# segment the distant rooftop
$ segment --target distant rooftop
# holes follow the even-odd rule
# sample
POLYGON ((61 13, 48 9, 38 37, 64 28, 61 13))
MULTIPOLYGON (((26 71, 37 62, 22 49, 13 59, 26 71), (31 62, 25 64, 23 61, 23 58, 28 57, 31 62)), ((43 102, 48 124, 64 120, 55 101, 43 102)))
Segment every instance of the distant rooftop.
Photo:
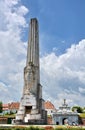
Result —
POLYGON ((45 109, 56 109, 54 105, 49 101, 46 101, 45 104, 45 109))

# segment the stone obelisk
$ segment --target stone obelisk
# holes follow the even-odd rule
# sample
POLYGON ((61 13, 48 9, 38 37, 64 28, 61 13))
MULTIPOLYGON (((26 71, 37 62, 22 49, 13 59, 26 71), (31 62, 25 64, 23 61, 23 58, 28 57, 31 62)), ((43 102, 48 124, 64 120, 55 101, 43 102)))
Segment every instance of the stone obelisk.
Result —
POLYGON ((47 114, 44 108, 44 100, 42 98, 42 87, 40 83, 40 77, 39 60, 39 37, 38 22, 36 18, 34 18, 30 20, 29 31, 29 36, 27 52, 27 56, 26 67, 24 69, 24 83, 23 94, 20 102, 20 106, 16 116, 15 122, 19 123, 23 124, 21 123, 36 124, 45 124, 46 122, 47 114))

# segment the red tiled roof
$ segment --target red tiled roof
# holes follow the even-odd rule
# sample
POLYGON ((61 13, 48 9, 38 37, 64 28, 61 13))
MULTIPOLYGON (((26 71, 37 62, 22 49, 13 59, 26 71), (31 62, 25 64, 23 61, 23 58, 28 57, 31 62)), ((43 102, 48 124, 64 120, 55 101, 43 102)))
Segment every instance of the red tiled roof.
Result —
POLYGON ((8 110, 9 108, 9 104, 3 104, 3 110, 8 110))
POLYGON ((3 104, 3 110, 15 109, 19 109, 19 107, 20 103, 18 102, 11 102, 13 103, 3 104))
POLYGON ((45 109, 56 109, 53 104, 49 101, 45 102, 44 106, 45 104, 45 109))
POLYGON ((19 109, 19 107, 20 103, 18 102, 13 102, 9 105, 9 109, 19 109))
POLYGON ((3 104, 4 109, 5 108, 9 106, 9 104, 3 104))

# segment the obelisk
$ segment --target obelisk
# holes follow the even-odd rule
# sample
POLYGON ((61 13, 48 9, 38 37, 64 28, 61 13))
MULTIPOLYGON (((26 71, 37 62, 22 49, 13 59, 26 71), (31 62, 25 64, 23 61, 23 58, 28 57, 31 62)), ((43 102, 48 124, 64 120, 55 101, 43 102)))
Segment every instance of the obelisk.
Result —
POLYGON ((38 23, 37 19, 31 19, 29 29, 29 37, 28 44, 27 57, 27 66, 31 61, 35 66, 39 67, 39 34, 38 23))
POLYGON ((30 20, 29 33, 28 47, 27 52, 27 60, 25 69, 24 73, 25 71, 24 77, 25 75, 24 80, 25 80, 24 93, 30 92, 30 91, 36 95, 37 95, 37 91, 38 87, 37 89, 39 82, 40 84, 40 79, 39 72, 40 74, 39 69, 39 36, 38 27, 38 23, 37 19, 32 19, 30 20))
POLYGON ((26 67, 24 69, 24 83, 23 94, 20 102, 20 106, 16 116, 15 122, 21 124, 25 123, 32 124, 45 124, 47 119, 47 114, 44 108, 44 100, 42 98, 42 87, 40 83, 40 77, 39 60, 39 35, 38 22, 36 18, 34 18, 30 20, 29 31, 29 36, 27 52, 27 56, 26 67))

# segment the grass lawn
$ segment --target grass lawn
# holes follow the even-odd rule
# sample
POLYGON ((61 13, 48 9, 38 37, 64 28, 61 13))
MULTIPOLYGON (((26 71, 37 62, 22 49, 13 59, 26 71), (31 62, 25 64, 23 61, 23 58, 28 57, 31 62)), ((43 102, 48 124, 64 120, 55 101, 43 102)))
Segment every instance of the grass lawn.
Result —
POLYGON ((82 118, 85 118, 85 113, 82 113, 78 115, 82 118))

